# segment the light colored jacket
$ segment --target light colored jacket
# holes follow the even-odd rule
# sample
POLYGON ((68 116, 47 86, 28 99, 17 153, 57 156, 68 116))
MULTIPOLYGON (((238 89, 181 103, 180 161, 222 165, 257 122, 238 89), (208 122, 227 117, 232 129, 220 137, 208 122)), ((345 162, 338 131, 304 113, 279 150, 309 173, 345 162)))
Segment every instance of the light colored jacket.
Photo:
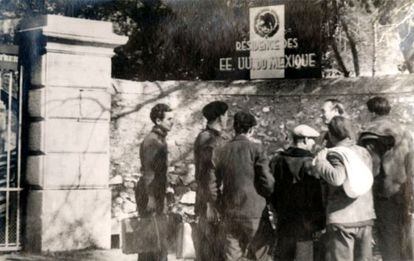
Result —
MULTIPOLYGON (((316 170, 322 179, 324 179, 329 185, 327 203, 327 224, 341 224, 349 226, 357 226, 371 224, 375 216, 372 191, 371 189, 364 194, 356 198, 350 198, 345 192, 342 186, 347 177, 346 168, 340 156, 336 153, 328 153, 326 157, 322 157, 318 155, 315 161, 316 166, 316 170)), ((336 146, 344 146, 355 152, 370 169, 372 169, 372 161, 369 152, 364 148, 355 144, 355 142, 349 139, 345 139, 336 146)))

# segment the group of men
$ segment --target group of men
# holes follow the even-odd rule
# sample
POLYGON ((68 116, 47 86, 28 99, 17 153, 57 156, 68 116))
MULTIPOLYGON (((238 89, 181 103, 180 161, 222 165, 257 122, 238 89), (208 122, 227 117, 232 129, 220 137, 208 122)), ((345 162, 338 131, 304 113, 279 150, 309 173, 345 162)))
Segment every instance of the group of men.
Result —
MULTIPOLYGON (((198 219, 194 241, 197 260, 372 260, 373 227, 377 232, 379 249, 383 260, 413 260, 411 226, 414 165, 413 143, 410 134, 397 122, 389 116, 391 108, 386 97, 373 97, 366 104, 373 116, 371 120, 357 136, 351 121, 346 117, 344 106, 336 99, 325 100, 321 109, 323 119, 328 131, 321 133, 306 125, 298 125, 292 131, 293 144, 288 149, 279 151, 270 160, 266 155, 261 142, 253 138, 257 121, 251 113, 243 111, 235 112, 233 121, 234 137, 229 139, 226 134, 229 107, 225 102, 215 101, 205 105, 201 112, 207 121, 205 129, 200 132, 194 143, 194 156, 197 186, 195 211, 198 219)), ((166 137, 173 125, 172 109, 167 104, 157 104, 151 110, 150 117, 154 124, 152 131, 146 136, 140 147, 140 155, 143 175, 137 186, 136 193, 138 212, 142 216, 165 213, 165 196, 167 179, 168 153, 166 137)), ((138 260, 167 260, 167 248, 165 240, 158 251, 139 253, 138 260)))

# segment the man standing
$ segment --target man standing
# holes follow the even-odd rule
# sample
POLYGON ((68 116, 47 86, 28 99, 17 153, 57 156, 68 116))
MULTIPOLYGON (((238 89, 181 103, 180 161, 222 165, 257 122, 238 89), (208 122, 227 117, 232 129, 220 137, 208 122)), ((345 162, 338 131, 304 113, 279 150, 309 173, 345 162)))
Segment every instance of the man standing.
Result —
POLYGON ((257 231, 261 216, 266 204, 266 198, 270 196, 273 191, 274 184, 274 180, 269 170, 269 166, 261 144, 250 140, 253 133, 253 127, 257 124, 253 115, 245 112, 237 112, 234 117, 234 128, 236 135, 229 143, 225 145, 219 156, 219 160, 217 165, 218 187, 222 186, 221 205, 221 212, 225 229, 226 244, 225 245, 225 259, 231 261, 238 260, 243 257, 254 260, 258 259, 258 253, 253 253, 249 248, 252 242, 253 237, 257 231))
POLYGON ((336 116, 329 122, 328 129, 328 136, 334 147, 333 149, 320 151, 315 160, 315 164, 317 172, 329 185, 326 211, 327 215, 328 255, 328 260, 372 260, 372 227, 375 216, 373 199, 371 187, 372 183, 365 186, 359 185, 365 185, 363 177, 367 177, 372 179, 372 161, 369 152, 364 148, 356 145, 351 138, 352 134, 352 128, 346 120, 340 116, 336 116), (356 184, 356 189, 347 184, 356 184), (354 192, 359 189, 359 195, 354 192))
MULTIPOLYGON (((156 104, 151 110, 150 115, 151 120, 154 124, 152 131, 146 136, 141 144, 140 149, 141 170, 142 176, 137 185, 135 192, 137 207, 140 217, 145 218, 150 218, 154 216, 159 216, 165 213, 165 199, 167 180, 168 158, 168 150, 166 140, 167 133, 170 131, 173 125, 173 114, 171 109, 167 104, 156 104)), ((159 251, 138 253, 138 261, 162 261, 167 260, 168 251, 166 240, 166 232, 162 233, 158 233, 160 244, 159 251)))
POLYGON ((313 260, 313 234, 323 229, 325 225, 321 186, 319 180, 312 176, 312 163, 313 157, 312 150, 315 144, 315 138, 319 137, 319 133, 312 128, 306 125, 300 125, 293 129, 293 145, 273 158, 270 164, 275 180, 275 189, 271 200, 275 208, 278 215, 277 224, 279 238, 278 243, 279 252, 278 260, 282 260, 286 261, 293 260, 301 261, 309 260, 313 260))
MULTIPOLYGON (((346 114, 344 105, 337 99, 329 99, 325 100, 321 109, 321 117, 323 121, 327 126, 332 119, 332 118, 336 116, 343 116, 346 121, 350 121, 346 118, 346 114)), ((323 132, 321 136, 322 140, 317 143, 320 144, 325 145, 323 146, 327 148, 334 147, 332 143, 329 139, 327 132, 323 132)), ((355 141, 355 135, 353 127, 352 128, 351 138, 355 141)), ((349 122, 348 124, 351 126, 349 122)))
POLYGON ((414 164, 414 144, 411 136, 399 123, 392 119, 389 115, 391 107, 387 99, 382 97, 375 97, 368 100, 367 105, 368 109, 373 115, 373 120, 368 125, 362 133, 360 137, 360 143, 369 150, 374 160, 374 174, 375 178, 373 190, 374 194, 375 209, 377 216, 376 226, 378 231, 379 247, 382 257, 384 261, 399 260, 413 260, 413 251, 411 231, 412 221, 411 213, 413 213, 413 186, 414 164))
POLYGON ((225 102, 219 101, 215 101, 206 105, 202 110, 203 115, 207 122, 206 128, 200 132, 196 139, 194 146, 194 155, 196 171, 197 190, 196 199, 195 212, 199 219, 198 227, 197 254, 197 260, 202 261, 209 261, 211 260, 220 261, 224 259, 223 253, 223 242, 220 236, 220 232, 218 224, 219 219, 216 201, 218 196, 218 189, 216 181, 216 150, 223 146, 225 140, 222 135, 222 130, 226 128, 227 122, 227 114, 228 106, 225 102))

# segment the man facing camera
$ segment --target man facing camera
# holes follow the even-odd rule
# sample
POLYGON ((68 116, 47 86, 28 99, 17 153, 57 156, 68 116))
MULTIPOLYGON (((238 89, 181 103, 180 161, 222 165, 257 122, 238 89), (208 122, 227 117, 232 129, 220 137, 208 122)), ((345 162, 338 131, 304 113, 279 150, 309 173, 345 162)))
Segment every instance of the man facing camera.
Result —
MULTIPOLYGON (((351 124, 350 120, 345 116, 347 115, 345 109, 344 105, 337 99, 328 99, 326 100, 325 100, 321 108, 321 117, 323 121, 324 124, 329 125, 330 121, 335 117, 338 116, 342 116, 346 122, 347 120, 349 125, 352 129, 351 133, 351 137, 354 141, 355 139, 355 129, 351 124)), ((324 147, 329 148, 334 146, 330 140, 329 139, 329 135, 328 137, 327 132, 323 132, 321 136, 322 140, 318 142, 316 142, 324 145, 324 147)))
POLYGON ((249 247, 256 232, 264 209, 266 205, 266 198, 270 196, 273 191, 274 183, 274 179, 270 173, 267 159, 260 143, 252 141, 253 127, 257 124, 253 115, 246 112, 237 112, 234 117, 234 128, 236 135, 229 143, 225 145, 219 155, 219 160, 216 167, 218 180, 218 187, 222 186, 221 199, 221 212, 225 229, 225 236, 226 240, 225 249, 225 260, 238 260, 243 257, 256 260, 261 253, 251 251, 249 247))
POLYGON ((275 180, 275 190, 272 196, 271 201, 275 208, 278 215, 277 224, 279 240, 278 243, 278 260, 282 260, 287 261, 292 260, 313 260, 313 234, 318 231, 324 229, 324 208, 322 202, 322 195, 321 186, 319 180, 312 176, 312 165, 313 155, 312 150, 315 144, 315 139, 320 136, 317 131, 306 125, 299 125, 293 129, 293 145, 273 158, 270 164, 275 180))
POLYGON ((217 205, 218 190, 216 176, 216 161, 217 150, 222 147, 225 141, 221 132, 226 128, 228 118, 227 114, 228 106, 225 102, 219 101, 214 101, 203 107, 202 112, 204 117, 207 121, 207 125, 205 129, 200 132, 195 141, 194 148, 194 155, 196 171, 197 190, 196 199, 195 212, 199 219, 197 230, 197 260, 202 261, 208 261, 213 260, 218 261, 223 260, 223 241, 221 240, 219 227, 218 223, 219 219, 217 205))

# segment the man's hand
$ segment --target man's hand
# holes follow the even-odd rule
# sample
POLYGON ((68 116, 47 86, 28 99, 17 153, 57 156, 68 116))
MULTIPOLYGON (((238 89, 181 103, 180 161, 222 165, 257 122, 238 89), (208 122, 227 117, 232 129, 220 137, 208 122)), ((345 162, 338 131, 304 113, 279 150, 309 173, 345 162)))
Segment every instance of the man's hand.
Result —
POLYGON ((321 163, 321 162, 325 162, 327 159, 327 155, 328 151, 325 147, 324 149, 320 150, 312 162, 313 167, 314 166, 319 166, 317 165, 321 163))
POLYGON ((206 217, 208 222, 215 222, 215 223, 219 221, 219 215, 216 209, 213 205, 212 203, 207 203, 206 217))
POLYGON ((312 161, 310 171, 310 175, 314 176, 315 178, 320 179, 320 165, 324 163, 321 162, 326 162, 327 160, 327 155, 328 151, 325 147, 324 149, 320 150, 313 160, 312 161))
POLYGON ((149 196, 148 199, 147 207, 147 211, 152 212, 154 212, 156 209, 156 205, 155 198, 153 196, 149 196))

